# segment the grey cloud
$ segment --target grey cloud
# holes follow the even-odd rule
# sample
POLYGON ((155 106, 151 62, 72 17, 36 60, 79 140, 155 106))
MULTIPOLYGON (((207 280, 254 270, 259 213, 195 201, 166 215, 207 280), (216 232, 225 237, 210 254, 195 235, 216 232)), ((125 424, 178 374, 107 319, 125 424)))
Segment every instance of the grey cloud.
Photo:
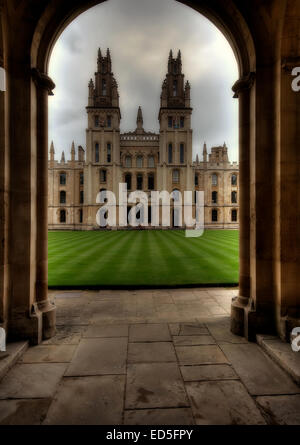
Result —
POLYGON ((145 130, 158 131, 158 115, 161 85, 166 73, 169 49, 176 51, 180 48, 182 52, 183 68, 186 78, 190 80, 193 111, 193 144, 194 156, 201 149, 205 139, 209 146, 226 142, 230 149, 230 156, 236 160, 238 132, 237 106, 232 97, 231 87, 237 76, 237 69, 234 57, 224 46, 218 30, 205 18, 190 8, 172 0, 110 0, 89 10, 76 19, 64 32, 58 42, 52 56, 50 73, 57 85, 56 94, 50 103, 50 114, 49 137, 57 141, 57 146, 68 151, 73 139, 79 144, 85 145, 87 86, 89 79, 95 75, 97 50, 100 45, 104 52, 108 46, 111 50, 114 74, 119 85, 120 104, 122 116, 121 131, 130 131, 135 128, 137 107, 141 105, 143 109, 145 130))

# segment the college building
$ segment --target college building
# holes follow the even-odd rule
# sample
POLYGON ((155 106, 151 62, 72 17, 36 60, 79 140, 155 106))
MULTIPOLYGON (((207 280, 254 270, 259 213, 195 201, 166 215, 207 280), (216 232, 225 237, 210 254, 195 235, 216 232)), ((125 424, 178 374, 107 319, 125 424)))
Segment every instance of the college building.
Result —
MULTIPOLYGON (((118 85, 113 74, 109 49, 104 56, 99 48, 95 81, 90 79, 87 112, 86 149, 79 145, 77 153, 73 142, 71 149, 71 158, 67 161, 63 151, 60 162, 55 159, 55 150, 53 142, 50 148, 50 158, 48 166, 48 221, 49 229, 84 230, 100 229, 95 219, 100 206, 97 202, 97 194, 102 191, 113 191, 119 203, 119 183, 126 183, 128 192, 139 190, 145 192, 150 199, 151 191, 180 191, 183 197, 185 191, 191 191, 193 198, 193 217, 195 217, 195 209, 196 191, 204 191, 204 222, 206 228, 227 229, 238 229, 239 190, 238 181, 239 168, 237 162, 229 162, 227 144, 211 148, 210 153, 204 143, 202 160, 193 159, 191 118, 192 113, 189 81, 184 81, 180 50, 175 58, 170 50, 167 75, 163 82, 158 116, 160 128, 159 134, 145 130, 141 106, 137 112, 136 130, 132 132, 120 133, 121 114, 119 104, 118 85)), ((184 228, 184 220, 176 215, 171 201, 169 228, 180 226, 184 228)), ((117 204, 116 214, 118 227, 120 209, 117 204)), ((147 222, 151 223, 151 211, 149 206, 147 222)), ((138 220, 147 223, 139 213, 138 220)), ((161 210, 158 224, 161 228, 161 210)), ((127 214, 131 207, 127 205, 127 214)))

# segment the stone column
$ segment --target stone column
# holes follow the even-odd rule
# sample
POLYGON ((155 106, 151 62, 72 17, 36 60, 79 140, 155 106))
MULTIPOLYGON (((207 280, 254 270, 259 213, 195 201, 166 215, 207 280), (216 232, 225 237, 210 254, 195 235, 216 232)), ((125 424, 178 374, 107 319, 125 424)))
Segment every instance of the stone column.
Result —
POLYGON ((38 308, 43 313, 43 322, 42 333, 43 339, 51 338, 55 333, 56 317, 56 309, 53 303, 51 303, 48 297, 48 96, 53 95, 52 91, 55 87, 55 83, 46 75, 41 73, 36 69, 32 69, 32 77, 36 86, 37 92, 37 157, 36 161, 37 175, 36 181, 37 197, 37 220, 36 253, 36 300, 38 308))
POLYGON ((235 94, 234 97, 239 99, 239 245, 239 296, 233 300, 231 312, 231 328, 232 332, 238 335, 244 335, 244 308, 248 305, 250 296, 250 94, 255 78, 255 73, 249 73, 247 76, 243 77, 236 82, 232 88, 235 94))

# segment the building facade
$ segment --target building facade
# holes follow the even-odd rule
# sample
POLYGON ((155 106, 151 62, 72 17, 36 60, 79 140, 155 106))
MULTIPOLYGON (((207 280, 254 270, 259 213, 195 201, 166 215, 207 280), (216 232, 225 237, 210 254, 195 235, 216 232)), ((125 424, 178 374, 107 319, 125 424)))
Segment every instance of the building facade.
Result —
MULTIPOLYGON (((195 191, 204 191, 204 220, 206 228, 227 229, 237 229, 239 214, 238 208, 239 192, 238 180, 239 170, 238 164, 229 162, 227 145, 212 147, 209 155, 205 143, 203 149, 203 160, 193 160, 191 117, 192 113, 189 82, 184 80, 180 50, 175 58, 170 50, 166 77, 163 83, 158 117, 160 126, 159 134, 144 130, 142 110, 140 106, 137 113, 137 126, 134 132, 120 133, 121 111, 120 113, 118 86, 113 74, 110 52, 103 56, 99 48, 97 68, 94 81, 90 80, 87 112, 86 151, 80 146, 76 155, 74 142, 71 148, 71 159, 66 161, 64 152, 59 163, 55 158, 55 152, 53 142, 50 148, 50 156, 48 172, 48 224, 50 230, 91 230, 100 229, 95 219, 100 206, 97 202, 97 196, 100 191, 113 191, 117 200, 116 222, 118 227, 119 215, 122 211, 119 205, 119 183, 126 183, 128 192, 137 190, 145 192, 150 199, 151 191, 167 190, 170 194, 178 189, 184 196, 184 191, 191 191, 195 202, 195 191)), ((183 225, 171 205, 169 228, 183 225)), ((149 208, 145 223, 151 222, 151 212, 149 208)), ((126 204, 125 212, 129 212, 132 205, 126 204)), ((157 227, 161 227, 161 210, 159 223, 157 227)), ((192 212, 195 217, 195 204, 192 212)))

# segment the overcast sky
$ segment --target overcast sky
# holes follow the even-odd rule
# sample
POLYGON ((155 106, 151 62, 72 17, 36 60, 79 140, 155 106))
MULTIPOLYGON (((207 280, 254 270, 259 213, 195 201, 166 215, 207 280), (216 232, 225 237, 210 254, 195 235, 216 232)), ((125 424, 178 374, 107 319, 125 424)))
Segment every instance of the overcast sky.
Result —
POLYGON ((173 48, 173 53, 181 50, 185 80, 189 80, 191 87, 193 142, 194 158, 197 153, 202 154, 203 142, 207 142, 208 146, 228 144, 230 160, 238 160, 238 101, 234 99, 231 87, 238 78, 238 70, 236 60, 229 44, 221 32, 208 20, 192 9, 173 0, 109 0, 82 14, 67 27, 60 37, 55 46, 50 60, 49 73, 56 84, 53 97, 49 97, 49 141, 54 140, 57 160, 64 149, 68 159, 72 141, 85 148, 85 130, 87 122, 86 108, 88 97, 88 83, 90 78, 94 78, 97 64, 97 51, 100 46, 103 52, 109 47, 111 51, 113 72, 119 85, 120 105, 122 117, 121 124, 121 131, 133 131, 136 127, 136 118, 138 106, 142 106, 145 131, 159 131, 158 117, 161 88, 167 69, 169 50, 173 48))

